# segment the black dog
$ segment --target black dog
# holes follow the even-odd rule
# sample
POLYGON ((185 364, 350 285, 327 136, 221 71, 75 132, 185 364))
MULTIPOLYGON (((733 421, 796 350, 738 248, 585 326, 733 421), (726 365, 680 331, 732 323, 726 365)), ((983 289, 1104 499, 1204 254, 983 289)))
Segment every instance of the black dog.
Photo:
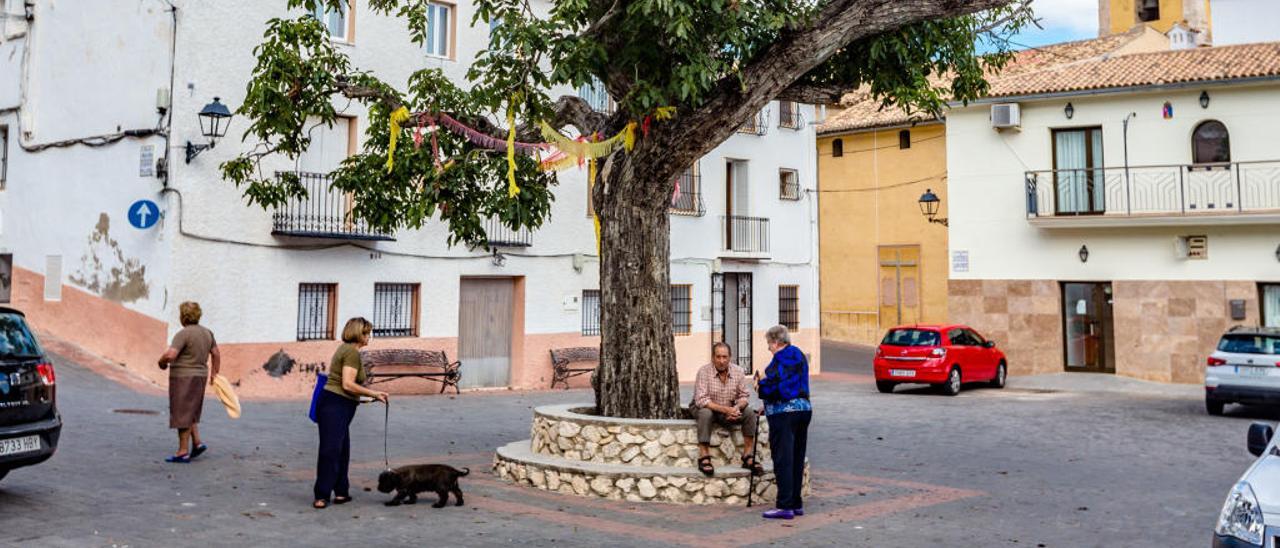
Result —
POLYGON ((418 492, 434 491, 440 500, 432 507, 439 508, 446 506, 449 493, 454 495, 456 506, 463 506, 463 495, 458 484, 458 478, 469 474, 469 468, 459 470, 450 466, 438 464, 426 464, 405 466, 382 472, 379 477, 378 492, 389 493, 394 490, 396 494, 392 500, 384 503, 388 506, 397 506, 401 504, 416 504, 418 492))

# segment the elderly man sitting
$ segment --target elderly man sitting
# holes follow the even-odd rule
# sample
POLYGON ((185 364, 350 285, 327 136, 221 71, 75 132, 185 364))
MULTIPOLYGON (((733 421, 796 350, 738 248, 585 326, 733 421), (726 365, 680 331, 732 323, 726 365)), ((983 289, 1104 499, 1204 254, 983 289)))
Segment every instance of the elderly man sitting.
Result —
POLYGON ((741 427, 743 431, 742 467, 757 475, 763 474, 764 470, 754 457, 754 436, 757 431, 757 414, 749 405, 750 386, 743 369, 730 363, 730 347, 722 341, 713 345, 713 361, 700 369, 697 374, 694 395, 693 412, 696 419, 700 458, 698 462, 698 469, 708 476, 714 475, 714 467, 711 462, 710 451, 710 438, 714 422, 729 428, 741 427))

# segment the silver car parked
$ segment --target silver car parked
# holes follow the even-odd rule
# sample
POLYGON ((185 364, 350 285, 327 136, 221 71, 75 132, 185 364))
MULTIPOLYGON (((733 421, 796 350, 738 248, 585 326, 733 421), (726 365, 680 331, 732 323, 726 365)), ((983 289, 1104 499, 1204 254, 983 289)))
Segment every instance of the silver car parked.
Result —
POLYGON ((1212 415, 1222 415, 1226 404, 1233 403, 1264 405, 1273 404, 1280 405, 1280 328, 1260 327, 1234 327, 1222 336, 1216 350, 1207 359, 1205 383, 1205 400, 1207 412, 1212 415))
POLYGON ((1280 450, 1277 446, 1272 425, 1254 422, 1248 432, 1247 445, 1251 454, 1259 457, 1241 477, 1229 492, 1214 529, 1213 546, 1217 548, 1280 548, 1280 450))

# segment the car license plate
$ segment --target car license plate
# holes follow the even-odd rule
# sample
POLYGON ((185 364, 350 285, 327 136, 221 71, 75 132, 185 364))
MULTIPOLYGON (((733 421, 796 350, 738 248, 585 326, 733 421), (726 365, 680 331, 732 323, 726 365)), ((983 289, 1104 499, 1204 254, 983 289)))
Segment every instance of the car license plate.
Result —
POLYGON ((1268 372, 1274 368, 1268 367, 1242 366, 1236 366, 1237 374, 1241 376, 1258 377, 1263 377, 1268 376, 1268 372))
POLYGON ((891 369, 890 372, 891 376, 904 377, 916 377, 916 370, 891 369))
POLYGON ((39 435, 33 435, 19 438, 0 440, 0 456, 37 451, 41 450, 41 440, 39 435))

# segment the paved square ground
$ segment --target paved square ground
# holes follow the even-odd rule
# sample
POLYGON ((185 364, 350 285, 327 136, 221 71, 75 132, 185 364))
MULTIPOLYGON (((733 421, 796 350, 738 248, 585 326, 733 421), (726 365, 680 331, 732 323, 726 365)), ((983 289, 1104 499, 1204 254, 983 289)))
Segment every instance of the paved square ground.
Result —
POLYGON ((476 546, 515 544, 530 546, 777 545, 950 546, 1204 546, 1227 489, 1252 460, 1243 447, 1250 420, 1275 420, 1275 413, 1234 407, 1226 418, 1205 416, 1198 387, 1154 385, 1099 375, 1061 375, 1012 379, 1007 390, 973 389, 952 399, 914 388, 883 396, 868 382, 865 351, 832 345, 823 349, 829 374, 814 382, 815 418, 809 443, 814 482, 805 517, 789 522, 766 522, 757 517, 761 508, 694 507, 602 501, 519 488, 492 477, 488 469, 494 447, 528 436, 533 406, 591 400, 589 391, 496 392, 394 399, 391 411, 391 463, 444 462, 473 470, 463 483, 467 506, 433 509, 431 494, 414 506, 383 507, 386 495, 370 491, 382 466, 382 408, 363 406, 353 425, 353 503, 316 512, 309 508, 316 439, 303 402, 244 402, 244 418, 232 422, 212 400, 206 408, 204 429, 211 452, 190 466, 161 463, 173 446, 162 396, 133 392, 65 360, 58 360, 59 400, 66 424, 58 455, 41 466, 14 471, 0 483, 0 543, 25 546, 306 545, 365 543, 377 545, 476 546))

